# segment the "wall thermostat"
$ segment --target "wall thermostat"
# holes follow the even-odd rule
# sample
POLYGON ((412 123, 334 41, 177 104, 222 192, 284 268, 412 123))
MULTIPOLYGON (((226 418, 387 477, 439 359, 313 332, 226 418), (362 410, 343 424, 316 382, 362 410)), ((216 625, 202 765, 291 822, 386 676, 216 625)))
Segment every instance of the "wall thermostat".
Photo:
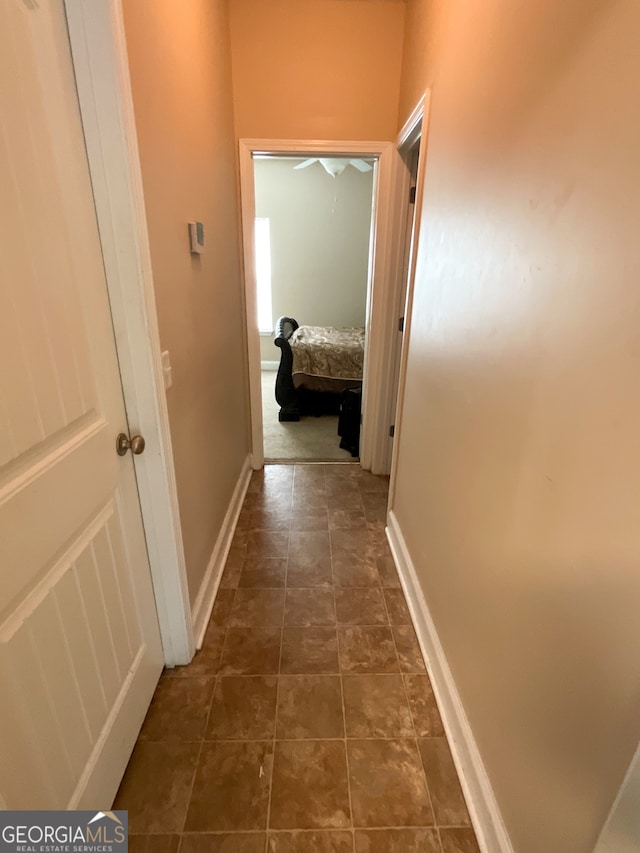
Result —
POLYGON ((190 247, 191 253, 200 254, 204 251, 204 227, 202 222, 189 222, 188 225, 189 229, 190 247))

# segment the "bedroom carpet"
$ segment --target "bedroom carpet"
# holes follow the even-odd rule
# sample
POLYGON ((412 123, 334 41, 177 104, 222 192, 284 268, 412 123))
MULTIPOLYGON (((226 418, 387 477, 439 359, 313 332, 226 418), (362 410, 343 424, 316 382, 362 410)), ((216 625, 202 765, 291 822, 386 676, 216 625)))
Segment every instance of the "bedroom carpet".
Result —
POLYGON ((278 419, 279 406, 276 401, 274 392, 276 371, 262 371, 262 400, 264 443, 264 455, 267 462, 314 461, 334 461, 351 462, 356 461, 348 451, 339 448, 340 439, 337 433, 338 415, 324 415, 318 418, 310 416, 304 417, 298 422, 280 423, 278 419))
POLYGON ((167 671, 162 675, 114 806, 129 811, 130 853, 480 853, 384 530, 389 478, 372 476, 355 465, 324 464, 271 465, 253 473, 202 649, 190 664, 167 671))

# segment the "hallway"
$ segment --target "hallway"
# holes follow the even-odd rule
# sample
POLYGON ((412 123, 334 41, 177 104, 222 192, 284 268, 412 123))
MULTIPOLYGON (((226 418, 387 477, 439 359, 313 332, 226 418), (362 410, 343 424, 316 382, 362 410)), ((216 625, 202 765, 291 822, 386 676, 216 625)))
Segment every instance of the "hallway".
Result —
POLYGON ((189 666, 167 670, 161 679, 114 806, 129 811, 131 853, 456 853, 479 852, 384 532, 388 479, 363 472, 357 465, 311 465, 271 466, 253 474, 203 647, 189 666))

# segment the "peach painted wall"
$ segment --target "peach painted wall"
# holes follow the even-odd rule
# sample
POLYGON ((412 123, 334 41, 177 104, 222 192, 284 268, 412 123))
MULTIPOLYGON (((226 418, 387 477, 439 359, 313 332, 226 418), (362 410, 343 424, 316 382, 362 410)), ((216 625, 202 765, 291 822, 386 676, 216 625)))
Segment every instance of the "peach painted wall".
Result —
POLYGON ((409 0, 407 20, 422 22, 422 35, 408 35, 400 109, 408 113, 426 83, 432 87, 425 188, 402 425, 397 442, 398 464, 395 509, 516 853, 590 853, 640 738, 640 332, 640 265, 637 245, 640 214, 640 117, 638 41, 640 6, 635 0, 514 3, 503 0, 409 0))
POLYGON ((393 140, 396 132, 405 7, 403 0, 247 0, 230 0, 230 7, 236 135, 241 138, 393 140))
POLYGON ((162 347, 170 351, 174 384, 167 394, 191 602, 197 594, 248 449, 243 312, 238 224, 235 145, 234 140, 229 37, 226 4, 223 0, 194 0, 179 4, 172 0, 124 0, 124 12, 162 347), (205 225, 205 252, 199 257, 190 255, 186 223, 200 219, 205 225))
POLYGON ((407 0, 405 16, 405 26, 399 100, 398 129, 402 127, 427 88, 433 71, 437 66, 438 51, 443 44, 442 30, 454 5, 430 0, 407 0))

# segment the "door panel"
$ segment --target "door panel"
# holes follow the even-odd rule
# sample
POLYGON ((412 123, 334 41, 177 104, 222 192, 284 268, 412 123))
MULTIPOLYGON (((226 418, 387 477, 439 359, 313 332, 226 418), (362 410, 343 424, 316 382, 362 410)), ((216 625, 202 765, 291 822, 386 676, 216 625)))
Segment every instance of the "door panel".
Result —
POLYGON ((132 459, 115 454, 115 434, 128 431, 62 1, 52 0, 38 4, 7 0, 0 5, 0 442, 0 732, 0 800, 9 808, 109 807, 162 667, 162 653, 132 459))

